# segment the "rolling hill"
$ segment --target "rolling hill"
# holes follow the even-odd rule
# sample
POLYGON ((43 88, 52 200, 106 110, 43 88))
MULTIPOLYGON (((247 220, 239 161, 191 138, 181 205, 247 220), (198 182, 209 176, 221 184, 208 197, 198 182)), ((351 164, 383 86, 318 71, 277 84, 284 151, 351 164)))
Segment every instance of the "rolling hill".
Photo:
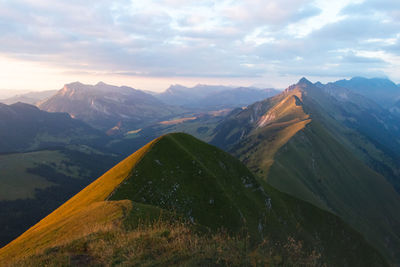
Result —
POLYGON ((387 265, 380 255, 366 243, 362 236, 344 223, 336 216, 278 191, 262 181, 258 181, 243 164, 225 152, 185 134, 178 133, 166 135, 154 140, 121 162, 8 245, 0 249, 0 262, 7 264, 18 264, 99 265, 131 264, 168 265, 227 265, 242 266, 248 264, 274 264, 289 265, 293 264, 318 265, 325 263, 331 266, 382 266, 387 265))
POLYGON ((114 132, 119 132, 125 129, 130 130, 138 128, 156 121, 166 119, 172 116, 184 112, 179 108, 170 106, 163 103, 153 96, 145 92, 124 86, 120 87, 110 85, 100 82, 95 85, 87 85, 77 82, 66 84, 63 89, 59 90, 57 94, 50 98, 38 104, 40 109, 50 112, 64 112, 68 113, 73 117, 81 120, 96 128, 106 131, 111 130, 114 132))
POLYGON ((279 190, 306 201, 340 216, 343 220, 362 233, 369 242, 376 247, 392 262, 400 262, 400 214, 400 196, 392 187, 398 185, 397 167, 397 145, 396 121, 385 111, 368 99, 333 85, 315 85, 303 78, 295 85, 291 86, 279 95, 235 111, 217 126, 212 144, 218 145, 231 152, 243 162, 260 178, 279 190), (374 172, 371 168, 382 173, 374 172))
POLYGON ((10 105, 0 104, 0 153, 11 152, 19 152, 38 149, 55 147, 73 144, 100 145, 107 141, 108 137, 103 133, 78 120, 71 118, 67 113, 50 113, 43 111, 32 105, 22 103, 18 103, 10 105))

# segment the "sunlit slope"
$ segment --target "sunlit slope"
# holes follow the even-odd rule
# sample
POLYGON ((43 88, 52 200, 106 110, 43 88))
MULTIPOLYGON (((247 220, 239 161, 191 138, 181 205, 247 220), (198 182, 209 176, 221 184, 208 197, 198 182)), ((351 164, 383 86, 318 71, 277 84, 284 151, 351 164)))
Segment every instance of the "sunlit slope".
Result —
MULTIPOLYGON (((121 162, 84 189, 52 213, 9 244, 0 250, 0 259, 3 257, 12 257, 30 254, 36 251, 59 243, 59 238, 65 238, 67 234, 75 232, 64 225, 66 219, 85 209, 90 209, 92 205, 102 205, 100 202, 104 201, 118 186, 120 183, 130 175, 132 168, 143 156, 146 152, 157 140, 157 139, 145 146, 121 162), (65 233, 61 233, 58 237, 59 229, 67 228, 65 233)), ((118 214, 122 211, 114 207, 110 209, 118 214)), ((77 226, 82 223, 78 220, 74 221, 77 226)), ((89 218, 91 214, 86 214, 89 218)), ((108 207, 115 205, 111 204, 108 207)))
MULTIPOLYGON (((246 167, 227 153, 187 135, 178 133, 163 136, 150 143, 117 165, 58 209, 11 243, 0 250, 0 262, 5 262, 31 255, 46 255, 51 258, 57 258, 65 248, 71 257, 76 253, 90 253, 85 248, 91 248, 96 240, 112 236, 111 232, 117 229, 133 229, 137 220, 144 220, 148 217, 156 218, 161 214, 184 219, 188 222, 214 233, 223 228, 230 234, 250 237, 249 247, 242 252, 248 255, 265 240, 282 251, 288 239, 292 237, 304 243, 303 250, 310 254, 314 249, 321 257, 322 261, 334 266, 364 266, 369 263, 380 266, 385 264, 380 255, 364 241, 361 235, 342 222, 338 217, 309 204, 279 192, 263 182, 259 183, 246 167)), ((110 241, 107 246, 117 246, 118 240, 110 241)))
MULTIPOLYGON (((351 118, 351 110, 359 111, 355 103, 348 103, 348 107, 341 106, 325 92, 303 78, 299 83, 290 87, 278 96, 250 106, 246 109, 234 114, 219 126, 213 142, 226 148, 243 162, 261 179, 266 181, 279 190, 335 213, 360 232, 389 259, 394 262, 399 262, 400 208, 400 201, 399 197, 385 178, 373 171, 354 154, 355 149, 350 145, 352 140, 358 140, 357 152, 363 150, 361 133, 357 134, 356 130, 347 128, 333 116, 342 113, 351 118)), ((372 151, 369 147, 365 146, 364 151, 372 151)))
POLYGON ((276 96, 254 104, 239 112, 232 115, 217 127, 215 136, 211 143, 221 147, 230 151, 249 167, 253 173, 261 175, 267 173, 274 160, 274 156, 278 149, 282 146, 299 131, 305 127, 311 120, 308 114, 303 111, 303 102, 302 84, 290 87, 280 94, 276 96))
POLYGON ((285 98, 268 110, 257 122, 254 129, 247 135, 245 139, 235 146, 234 154, 238 156, 254 173, 258 174, 267 173, 274 160, 274 156, 278 149, 287 142, 293 136, 307 125, 311 121, 308 115, 303 111, 302 94, 299 89, 293 89, 295 90, 284 92, 285 98))
POLYGON ((269 208, 269 198, 245 166, 228 154, 189 135, 183 134, 172 134, 164 137, 149 151, 132 173, 132 178, 127 180, 111 195, 110 200, 130 199, 137 202, 158 206, 167 210, 173 210, 202 225, 215 229, 222 227, 232 231, 238 231, 245 225, 253 236, 262 235, 262 228, 265 223, 266 214, 269 208))

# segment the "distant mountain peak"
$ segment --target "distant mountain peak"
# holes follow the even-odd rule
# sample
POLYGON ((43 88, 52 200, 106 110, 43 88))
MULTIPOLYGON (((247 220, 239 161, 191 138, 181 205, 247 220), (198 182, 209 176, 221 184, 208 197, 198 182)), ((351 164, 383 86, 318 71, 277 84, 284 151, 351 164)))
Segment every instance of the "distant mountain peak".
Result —
POLYGON ((304 77, 303 76, 297 83, 290 86, 283 91, 286 93, 287 93, 291 91, 296 89, 302 91, 303 91, 309 87, 312 86, 316 87, 315 86, 314 84, 304 77))
POLYGON ((370 78, 360 77, 354 77, 349 80, 345 79, 334 82, 337 85, 348 89, 352 91, 367 97, 384 107, 389 108, 400 98, 400 91, 398 86, 394 82, 389 79, 385 77, 370 78))
POLYGON ((82 120, 96 128, 107 131, 121 121, 126 128, 136 128, 142 125, 150 123, 171 115, 181 112, 181 109, 169 106, 163 103, 153 96, 142 91, 131 87, 110 85, 100 81, 94 85, 77 82, 66 84, 58 93, 42 102, 38 105, 40 109, 51 112, 65 112, 78 119, 82 120))
POLYGON ((312 85, 312 84, 309 80, 304 77, 303 77, 298 81, 297 85, 312 85))

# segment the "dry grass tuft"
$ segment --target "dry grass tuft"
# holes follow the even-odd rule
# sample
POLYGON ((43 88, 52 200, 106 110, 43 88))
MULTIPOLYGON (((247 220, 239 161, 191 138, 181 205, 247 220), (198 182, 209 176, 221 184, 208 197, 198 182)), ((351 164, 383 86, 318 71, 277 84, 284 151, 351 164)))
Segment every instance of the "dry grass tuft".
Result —
POLYGON ((12 263, 12 266, 70 266, 207 266, 291 266, 315 266, 320 265, 320 255, 314 251, 306 252, 301 243, 291 238, 284 244, 273 244, 267 240, 256 246, 251 246, 248 237, 232 236, 223 231, 212 234, 199 234, 188 224, 181 222, 168 222, 158 221, 152 224, 142 224, 132 231, 127 231, 119 227, 93 233, 64 245, 52 247, 41 253, 12 263))

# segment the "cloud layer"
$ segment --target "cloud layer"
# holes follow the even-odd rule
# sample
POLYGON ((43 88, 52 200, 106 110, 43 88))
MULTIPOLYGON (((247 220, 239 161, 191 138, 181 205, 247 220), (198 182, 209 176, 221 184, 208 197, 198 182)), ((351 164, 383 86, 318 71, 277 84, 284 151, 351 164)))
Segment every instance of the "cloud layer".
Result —
POLYGON ((399 0, 331 1, 283 0, 245 0, 199 1, 165 0, 136 1, 122 0, 112 1, 100 0, 94 1, 0 0, 0 54, 12 59, 39 63, 45 66, 63 69, 68 72, 102 73, 106 75, 123 75, 139 77, 167 77, 236 78, 257 79, 288 76, 343 77, 358 75, 373 76, 388 76, 396 81, 400 81, 400 4, 399 0))

